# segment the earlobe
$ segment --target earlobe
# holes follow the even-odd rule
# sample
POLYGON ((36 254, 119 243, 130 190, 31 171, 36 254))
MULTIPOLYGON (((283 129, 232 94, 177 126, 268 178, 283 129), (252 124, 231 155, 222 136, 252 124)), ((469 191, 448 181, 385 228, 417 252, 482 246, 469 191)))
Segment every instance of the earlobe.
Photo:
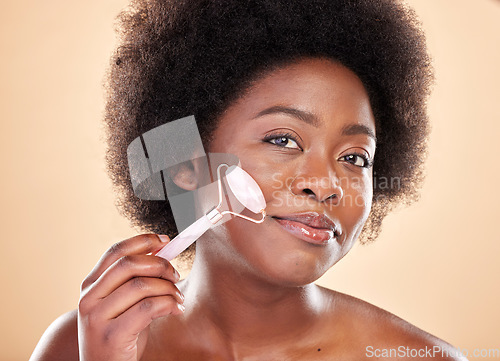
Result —
POLYGON ((194 165, 192 161, 188 161, 177 165, 169 170, 170 176, 173 182, 179 187, 183 189, 188 191, 192 191, 198 188, 198 184, 197 173, 194 165))

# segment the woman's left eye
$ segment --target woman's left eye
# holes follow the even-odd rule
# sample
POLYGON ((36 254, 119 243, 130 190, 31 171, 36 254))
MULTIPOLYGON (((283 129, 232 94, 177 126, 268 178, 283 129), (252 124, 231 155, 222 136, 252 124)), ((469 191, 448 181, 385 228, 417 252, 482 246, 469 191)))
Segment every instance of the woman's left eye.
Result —
POLYGON ((288 136, 278 136, 271 138, 265 140, 280 147, 286 148, 297 149, 301 149, 295 140, 288 136))
POLYGON ((365 156, 360 154, 351 154, 341 157, 341 159, 356 166, 364 168, 368 168, 372 165, 371 164, 370 160, 365 156))

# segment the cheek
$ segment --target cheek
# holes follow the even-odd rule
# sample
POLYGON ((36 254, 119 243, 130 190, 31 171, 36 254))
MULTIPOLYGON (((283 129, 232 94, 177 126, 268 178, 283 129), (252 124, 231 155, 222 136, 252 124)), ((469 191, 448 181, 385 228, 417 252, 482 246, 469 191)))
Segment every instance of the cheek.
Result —
POLYGON ((289 184, 293 178, 290 173, 292 166, 286 167, 286 168, 274 163, 258 162, 246 165, 242 163, 242 167, 255 179, 261 189, 268 206, 285 206, 284 197, 289 189, 289 184))
POLYGON ((344 195, 340 205, 342 217, 345 225, 353 241, 358 237, 369 215, 371 209, 373 193, 371 175, 367 176, 351 179, 343 189, 344 191, 344 195))
POLYGON ((346 207, 352 208, 356 208, 360 210, 366 208, 369 210, 371 208, 371 204, 373 193, 371 177, 367 176, 357 177, 352 177, 342 184, 343 192, 344 190, 343 205, 346 207))

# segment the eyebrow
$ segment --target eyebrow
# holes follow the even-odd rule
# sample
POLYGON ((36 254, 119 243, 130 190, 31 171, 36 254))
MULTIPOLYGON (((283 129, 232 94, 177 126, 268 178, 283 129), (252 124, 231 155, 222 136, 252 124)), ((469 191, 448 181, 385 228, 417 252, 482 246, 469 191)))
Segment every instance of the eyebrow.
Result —
POLYGON ((372 138, 375 142, 376 144, 377 140, 377 139, 372 129, 364 125, 360 124, 351 124, 353 125, 348 125, 343 128, 341 132, 342 135, 356 135, 360 134, 362 135, 366 135, 372 138))
MULTIPOLYGON (((282 113, 290 115, 302 121, 315 127, 319 127, 320 123, 319 119, 312 113, 305 111, 293 108, 282 106, 273 106, 263 110, 256 115, 253 119, 266 115, 278 113, 282 113)), ((356 135, 360 134, 370 136, 376 143, 377 139, 372 129, 365 125, 359 124, 352 124, 344 127, 341 132, 341 135, 356 135)))
POLYGON ((317 117, 313 114, 309 112, 283 106, 273 106, 263 110, 256 115, 254 119, 265 115, 278 113, 282 113, 290 115, 306 123, 315 126, 313 127, 318 127, 320 122, 317 117))

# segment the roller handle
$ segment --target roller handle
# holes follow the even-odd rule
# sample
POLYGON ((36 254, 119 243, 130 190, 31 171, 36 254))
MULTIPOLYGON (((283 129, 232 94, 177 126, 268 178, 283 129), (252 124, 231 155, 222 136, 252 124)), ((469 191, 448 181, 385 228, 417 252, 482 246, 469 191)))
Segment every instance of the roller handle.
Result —
POLYGON ((155 255, 163 258, 169 261, 173 259, 186 249, 213 225, 210 221, 206 215, 205 215, 199 219, 192 224, 180 233, 159 251, 155 255))

